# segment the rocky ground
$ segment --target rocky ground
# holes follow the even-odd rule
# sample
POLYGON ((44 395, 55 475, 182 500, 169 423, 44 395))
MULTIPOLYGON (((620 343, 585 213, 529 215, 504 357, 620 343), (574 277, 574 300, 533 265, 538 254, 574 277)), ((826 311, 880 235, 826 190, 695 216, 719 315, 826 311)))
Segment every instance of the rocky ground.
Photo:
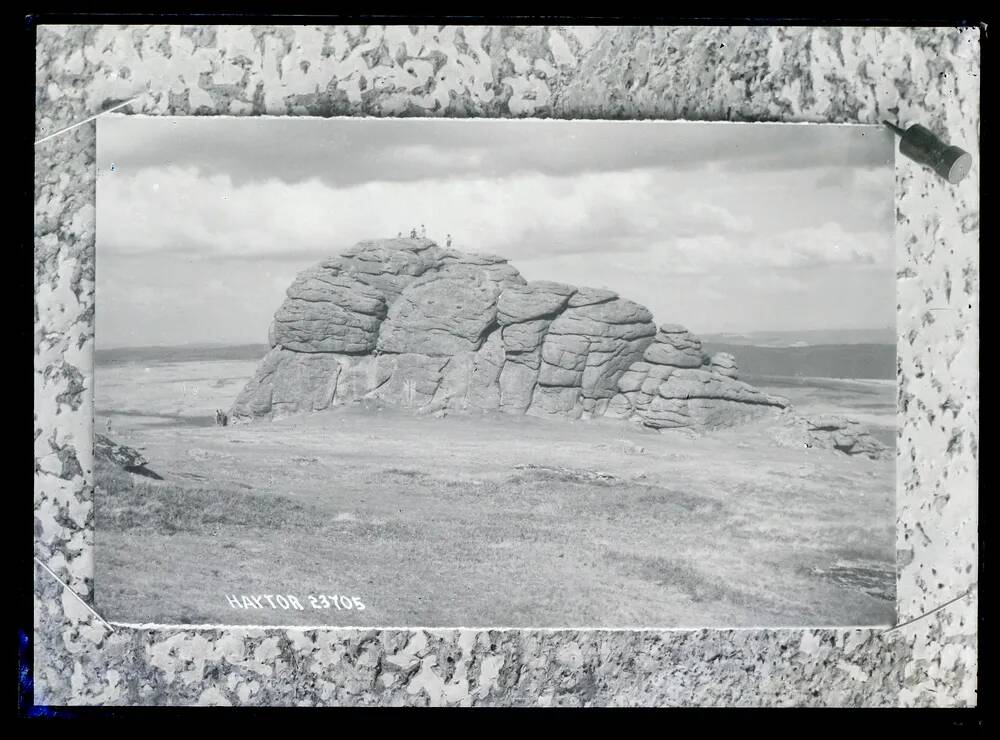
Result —
MULTIPOLYGON (((890 624, 894 615, 894 461, 802 445, 775 416, 702 435, 683 430, 655 431, 624 421, 552 419, 496 414, 423 416, 363 402, 307 415, 226 428, 211 425, 211 415, 253 373, 253 362, 201 362, 99 368, 96 386, 98 429, 103 431, 106 410, 114 409, 109 437, 138 450, 161 481, 102 466, 96 502, 96 601, 106 619, 125 621, 416 626, 650 627, 855 625, 890 624), (303 600, 305 609, 233 609, 226 594, 292 594, 303 600), (366 609, 310 608, 308 595, 358 597, 366 609)), ((879 391, 891 406, 892 388, 879 391)))

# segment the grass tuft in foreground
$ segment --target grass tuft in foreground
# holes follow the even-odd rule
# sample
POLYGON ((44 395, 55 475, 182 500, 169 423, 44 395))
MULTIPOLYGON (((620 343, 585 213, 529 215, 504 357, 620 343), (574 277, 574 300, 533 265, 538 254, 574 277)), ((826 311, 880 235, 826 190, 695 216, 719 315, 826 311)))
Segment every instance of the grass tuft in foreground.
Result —
POLYGON ((96 490, 101 498, 96 510, 98 532, 123 532, 137 530, 162 534, 210 532, 218 525, 230 525, 268 529, 288 529, 312 522, 306 507, 288 497, 255 495, 252 491, 220 488, 212 489, 186 486, 172 482, 153 482, 134 476, 107 462, 98 460, 96 470, 96 490))

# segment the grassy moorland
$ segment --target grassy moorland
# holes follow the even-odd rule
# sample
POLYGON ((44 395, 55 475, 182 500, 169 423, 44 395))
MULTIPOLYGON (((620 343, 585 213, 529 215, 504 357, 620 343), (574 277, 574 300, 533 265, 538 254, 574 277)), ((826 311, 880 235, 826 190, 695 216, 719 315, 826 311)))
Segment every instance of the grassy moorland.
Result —
MULTIPOLYGON (((216 427, 209 424, 213 408, 226 406, 253 368, 251 361, 124 364, 97 370, 98 428, 111 408, 114 439, 140 449, 163 480, 157 481, 102 467, 98 470, 95 597, 101 614, 120 622, 408 626, 655 627, 851 625, 890 624, 894 616, 894 460, 851 459, 837 452, 779 446, 769 422, 703 435, 651 431, 607 420, 576 422, 496 415, 431 418, 361 405, 250 426, 216 427), (294 594, 306 608, 233 609, 226 594, 294 594), (311 608, 308 595, 358 597, 366 609, 311 608)), ((804 402, 842 406, 855 398, 892 407, 892 385, 869 392, 798 386, 804 402)))

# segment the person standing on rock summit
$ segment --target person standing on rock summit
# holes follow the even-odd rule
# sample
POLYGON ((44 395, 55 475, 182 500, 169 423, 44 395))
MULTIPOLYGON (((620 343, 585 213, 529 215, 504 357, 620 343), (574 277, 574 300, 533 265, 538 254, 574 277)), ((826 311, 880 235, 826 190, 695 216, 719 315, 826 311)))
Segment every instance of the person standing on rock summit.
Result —
POLYGON ((420 229, 420 238, 426 238, 426 229, 424 224, 421 224, 420 229))
POLYGON ((451 247, 452 241, 452 237, 449 233, 446 238, 446 245, 447 247, 451 247))
POLYGON ((412 228, 410 233, 410 237, 411 239, 416 238, 417 232, 415 228, 412 228))

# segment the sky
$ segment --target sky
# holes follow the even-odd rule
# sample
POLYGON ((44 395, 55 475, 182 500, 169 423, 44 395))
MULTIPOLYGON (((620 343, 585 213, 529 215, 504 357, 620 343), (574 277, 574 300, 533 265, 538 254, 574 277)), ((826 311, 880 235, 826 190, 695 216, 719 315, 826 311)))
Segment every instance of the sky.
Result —
POLYGON ((886 328, 895 324, 893 135, 881 127, 805 124, 748 124, 630 121, 480 120, 250 117, 156 117, 109 115, 98 118, 96 341, 99 348, 196 343, 261 343, 296 273, 364 239, 391 237, 425 223, 428 237, 462 251, 502 254, 529 280, 550 280, 611 289, 650 308, 657 323, 681 323, 696 333, 886 328))

